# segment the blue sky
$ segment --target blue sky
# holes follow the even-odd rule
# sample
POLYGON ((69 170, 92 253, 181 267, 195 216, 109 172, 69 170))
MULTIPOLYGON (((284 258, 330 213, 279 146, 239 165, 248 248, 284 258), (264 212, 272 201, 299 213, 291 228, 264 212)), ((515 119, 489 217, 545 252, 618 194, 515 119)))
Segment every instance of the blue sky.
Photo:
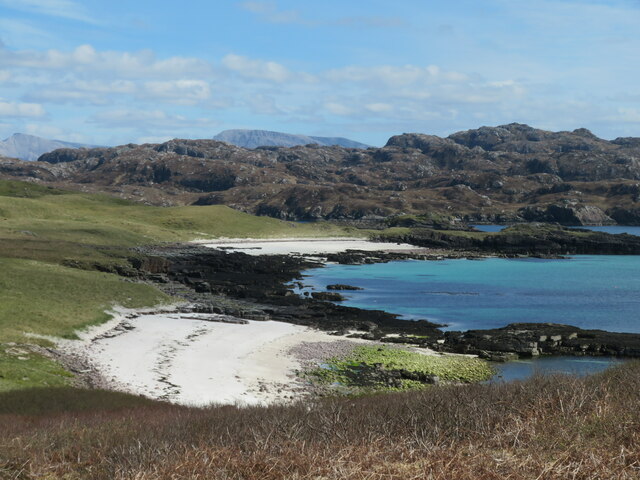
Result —
POLYGON ((374 145, 383 145, 392 134, 418 132, 444 135, 478 126, 520 122, 551 130, 571 130, 582 126, 605 138, 640 135, 640 0, 549 0, 449 0, 367 0, 308 2, 286 0, 264 1, 148 1, 0 0, 0 137, 22 132, 58 139, 108 145, 161 141, 171 138, 209 138, 225 128, 257 128, 315 135, 343 136, 374 145))

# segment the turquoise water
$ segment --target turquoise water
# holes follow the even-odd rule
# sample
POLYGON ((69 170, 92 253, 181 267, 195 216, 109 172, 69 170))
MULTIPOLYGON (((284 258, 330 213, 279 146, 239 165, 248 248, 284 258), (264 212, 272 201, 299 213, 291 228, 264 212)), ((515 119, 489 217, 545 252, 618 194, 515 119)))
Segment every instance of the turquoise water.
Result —
POLYGON ((485 232, 497 232, 501 231, 509 225, 469 225, 480 231, 485 232))
POLYGON ((406 261, 367 265, 330 265, 324 268, 306 271, 305 283, 323 291, 328 284, 340 283, 363 287, 363 291, 349 291, 341 292, 347 299, 343 304, 360 308, 385 310, 410 319, 423 318, 448 325, 447 329, 456 330, 495 328, 514 322, 552 322, 612 331, 640 333, 640 256, 578 256, 564 260, 526 259, 506 259, 422 261, 406 261))
MULTIPOLYGON (((600 226, 578 227, 573 227, 576 228, 615 234, 627 233, 636 236, 640 236, 640 226, 600 226)), ((480 231, 487 232, 498 232, 507 227, 504 225, 471 225, 480 231)))
POLYGON ((581 229, 616 234, 627 233, 636 236, 640 236, 640 226, 589 226, 587 227, 574 227, 581 229))
POLYGON ((493 377, 492 382, 509 381, 524 379, 536 374, 557 374, 584 375, 596 373, 603 371, 612 366, 621 364, 627 360, 607 357, 572 357, 563 356, 559 357, 547 357, 531 359, 524 359, 503 363, 492 364, 498 373, 493 377))

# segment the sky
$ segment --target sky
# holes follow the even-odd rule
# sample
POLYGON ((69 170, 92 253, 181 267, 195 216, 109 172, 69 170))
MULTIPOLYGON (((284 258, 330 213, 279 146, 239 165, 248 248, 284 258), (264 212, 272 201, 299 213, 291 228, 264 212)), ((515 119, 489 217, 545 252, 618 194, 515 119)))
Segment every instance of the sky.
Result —
POLYGON ((571 130, 584 126, 603 138, 640 135, 640 0, 395 0, 251 1, 217 0, 150 1, 0 0, 0 139, 17 132, 96 145, 160 142, 173 138, 210 138, 222 130, 235 128, 260 129, 324 136, 342 136, 381 147, 390 136, 410 131, 444 136, 460 130, 518 122, 549 130, 571 130))

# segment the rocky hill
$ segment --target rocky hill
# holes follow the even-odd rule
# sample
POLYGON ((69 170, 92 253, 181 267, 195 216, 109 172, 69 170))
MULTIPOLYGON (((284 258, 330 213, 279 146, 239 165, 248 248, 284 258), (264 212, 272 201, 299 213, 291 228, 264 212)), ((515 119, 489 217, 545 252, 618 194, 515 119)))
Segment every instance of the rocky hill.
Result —
POLYGON ((102 191, 159 205, 182 204, 225 204, 251 213, 295 220, 328 219, 370 220, 401 214, 415 215, 402 218, 401 225, 463 220, 472 222, 549 221, 569 225, 592 224, 640 224, 640 138, 621 138, 611 141, 598 138, 583 128, 570 132, 548 132, 517 123, 456 133, 446 138, 421 134, 405 134, 392 137, 383 148, 358 149, 330 146, 261 147, 251 150, 213 140, 174 140, 161 144, 130 145, 85 150, 61 149, 44 155, 36 162, 0 159, 0 175, 90 191, 102 191))
POLYGON ((0 142, 0 156, 11 157, 29 161, 37 160, 43 154, 61 148, 81 148, 90 146, 77 143, 66 142, 58 140, 52 140, 36 136, 19 133, 15 133, 8 138, 0 142))
POLYGON ((328 137, 310 136, 261 130, 249 130, 236 129, 232 130, 226 130, 213 137, 214 140, 223 141, 238 146, 251 149, 263 146, 280 146, 289 147, 301 145, 316 144, 323 146, 331 146, 335 145, 350 148, 368 148, 368 145, 345 138, 341 137, 328 137))

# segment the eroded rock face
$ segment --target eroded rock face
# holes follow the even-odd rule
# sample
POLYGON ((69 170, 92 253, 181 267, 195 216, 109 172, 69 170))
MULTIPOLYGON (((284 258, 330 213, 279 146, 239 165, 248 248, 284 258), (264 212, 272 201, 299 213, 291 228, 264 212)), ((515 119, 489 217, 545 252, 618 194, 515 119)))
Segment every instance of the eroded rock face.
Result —
POLYGON ((91 191, 101 191, 154 204, 225 204, 244 211, 291 220, 334 219, 362 219, 401 214, 436 212, 442 217, 497 220, 502 217, 511 221, 542 220, 574 225, 620 222, 639 224, 637 213, 640 200, 640 140, 628 138, 609 141, 598 138, 584 128, 569 132, 549 132, 518 123, 459 132, 446 138, 412 133, 394 136, 381 148, 356 149, 333 146, 308 145, 291 147, 267 147, 250 150, 214 140, 173 140, 161 144, 127 145, 111 148, 61 149, 41 156, 38 162, 0 161, 0 175, 11 178, 24 178, 91 191))
POLYGON ((558 223, 562 225, 610 225, 618 223, 614 219, 609 216, 599 208, 591 205, 560 205, 552 204, 545 207, 525 207, 519 211, 521 217, 528 222, 539 222, 558 223))

